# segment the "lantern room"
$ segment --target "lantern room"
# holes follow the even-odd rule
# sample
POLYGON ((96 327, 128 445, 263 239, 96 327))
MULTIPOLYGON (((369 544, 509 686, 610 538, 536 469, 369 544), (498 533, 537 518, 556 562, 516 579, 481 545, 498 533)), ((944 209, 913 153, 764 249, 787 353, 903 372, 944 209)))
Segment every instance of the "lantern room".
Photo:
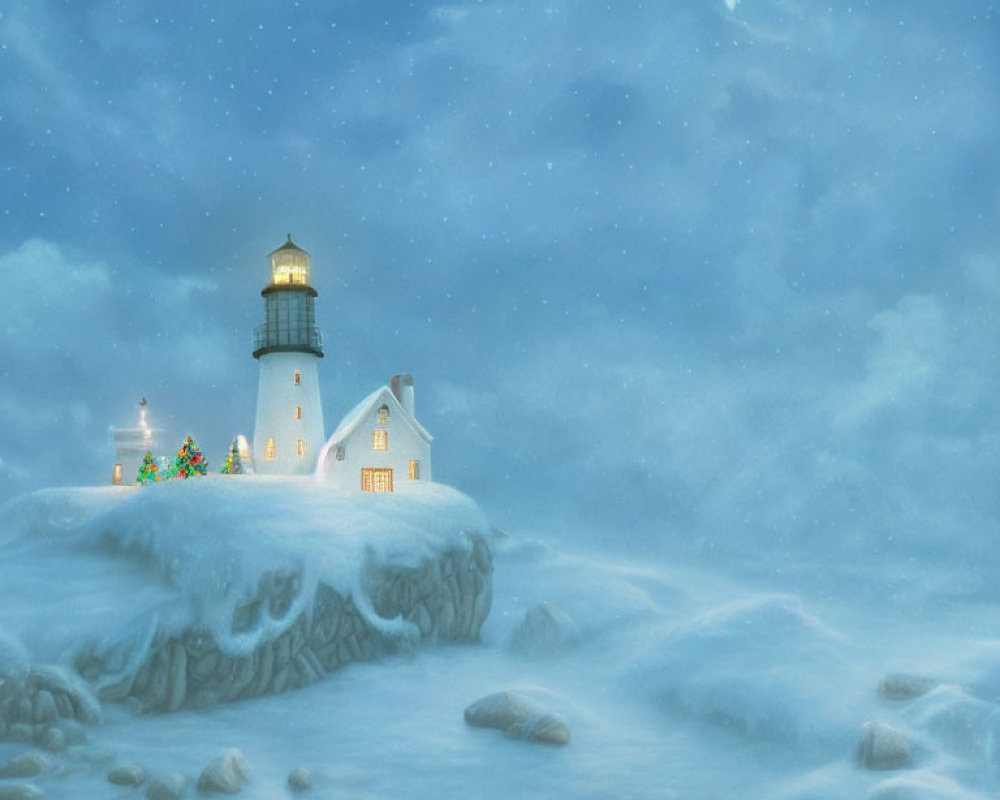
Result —
POLYGON ((271 284, 275 286, 286 286, 291 285, 308 286, 310 277, 311 261, 309 253, 303 250, 293 243, 288 233, 286 242, 270 254, 271 276, 271 284))

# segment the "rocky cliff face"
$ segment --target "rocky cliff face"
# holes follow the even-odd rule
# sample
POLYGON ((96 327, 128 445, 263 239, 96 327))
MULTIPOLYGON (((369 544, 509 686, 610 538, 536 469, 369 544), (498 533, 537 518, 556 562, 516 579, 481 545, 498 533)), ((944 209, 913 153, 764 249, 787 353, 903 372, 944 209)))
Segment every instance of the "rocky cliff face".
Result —
MULTIPOLYGON (((81 653, 75 662, 78 672, 98 686, 101 700, 134 702, 142 712, 165 712, 187 707, 201 707, 304 687, 347 663, 370 659, 413 641, 475 641, 492 603, 492 556, 483 536, 472 534, 467 549, 450 548, 413 566, 382 565, 372 556, 364 566, 360 583, 363 596, 356 598, 320 582, 305 610, 278 634, 259 643, 248 655, 228 654, 208 630, 196 628, 177 634, 156 633, 138 667, 114 676, 111 666, 90 649, 81 653), (398 634, 399 625, 381 624, 399 618, 409 623, 407 636, 398 634)), ((236 608, 232 623, 233 634, 258 628, 265 615, 272 620, 285 620, 303 585, 300 573, 274 571, 261 577, 256 595, 236 608)))
MULTIPOLYGON (((57 751, 83 740, 85 735, 80 723, 92 724, 101 721, 101 711, 90 691, 79 679, 58 668, 45 666, 37 666, 29 670, 0 670, 0 740, 7 739, 26 743, 32 742, 57 751)), ((1 772, 0 777, 8 777, 1 772)))

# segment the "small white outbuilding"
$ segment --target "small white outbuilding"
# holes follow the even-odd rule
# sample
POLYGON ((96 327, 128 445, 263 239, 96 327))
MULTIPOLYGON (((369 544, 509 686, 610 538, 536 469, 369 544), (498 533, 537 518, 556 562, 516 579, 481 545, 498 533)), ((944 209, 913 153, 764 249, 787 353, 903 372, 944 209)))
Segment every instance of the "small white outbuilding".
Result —
POLYGON ((392 492, 404 481, 431 481, 431 436, 417 421, 414 414, 414 391, 412 374, 394 375, 388 386, 383 386, 365 398, 346 415, 320 451, 316 469, 319 476, 340 488, 376 492, 392 492))

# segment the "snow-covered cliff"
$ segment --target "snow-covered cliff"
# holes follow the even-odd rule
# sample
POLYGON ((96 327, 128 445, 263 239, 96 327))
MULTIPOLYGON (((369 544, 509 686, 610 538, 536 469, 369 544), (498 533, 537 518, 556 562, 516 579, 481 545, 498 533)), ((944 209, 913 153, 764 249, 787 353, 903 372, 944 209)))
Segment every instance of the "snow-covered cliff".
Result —
POLYGON ((166 711, 279 692, 306 685, 343 665, 425 640, 475 640, 492 604, 492 563, 485 520, 472 500, 445 486, 421 483, 390 495, 339 493, 309 480, 244 476, 178 481, 136 489, 59 489, 27 495, 7 508, 14 523, 0 544, 7 556, 0 565, 0 579, 20 600, 0 621, 3 634, 24 649, 30 661, 71 665, 94 685, 103 699, 130 700, 144 710, 166 711))

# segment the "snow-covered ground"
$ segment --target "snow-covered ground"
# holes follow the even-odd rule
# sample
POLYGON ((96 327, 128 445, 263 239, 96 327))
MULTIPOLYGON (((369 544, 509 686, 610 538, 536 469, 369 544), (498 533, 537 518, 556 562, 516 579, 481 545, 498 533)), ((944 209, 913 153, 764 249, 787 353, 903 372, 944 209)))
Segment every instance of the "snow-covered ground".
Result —
MULTIPOLYGON (((364 798, 480 797, 667 798, 987 798, 1000 789, 1000 646, 992 637, 1000 619, 995 603, 963 591, 969 567, 919 553, 898 570, 862 571, 821 543, 798 546, 795 565, 771 574, 753 566, 612 550, 606 535, 494 532, 494 605, 477 644, 423 646, 373 662, 351 664, 309 688, 206 710, 136 717, 124 706, 105 705, 105 722, 91 729, 84 749, 53 757, 66 771, 32 780, 51 798, 126 796, 104 777, 112 764, 139 763, 152 775, 177 771, 193 780, 208 761, 230 746, 243 751, 252 772, 241 796, 260 799, 288 796, 287 775, 297 765, 312 772, 312 796, 364 798), (465 725, 462 711, 479 697, 502 690, 522 691, 569 721, 573 741, 561 748, 529 743, 465 725), (558 605, 574 623, 570 639, 550 653, 523 655, 510 647, 527 611, 543 601, 558 605), (912 748, 912 765, 894 770, 867 770, 856 761, 864 724, 875 719, 905 734, 912 748), (926 693, 901 700, 879 696, 880 680, 899 673, 927 677, 926 693)), ((330 496, 305 481, 217 479, 133 489, 52 490, 21 498, 6 508, 0 539, 0 580, 6 599, 0 611, 0 652, 9 661, 67 662, 82 643, 140 637, 151 619, 171 627, 224 617, 263 572, 289 562, 352 593, 367 547, 386 560, 408 563, 486 523, 473 502, 442 486, 394 496, 330 496)), ((28 748, 0 742, 0 766, 28 748)))

